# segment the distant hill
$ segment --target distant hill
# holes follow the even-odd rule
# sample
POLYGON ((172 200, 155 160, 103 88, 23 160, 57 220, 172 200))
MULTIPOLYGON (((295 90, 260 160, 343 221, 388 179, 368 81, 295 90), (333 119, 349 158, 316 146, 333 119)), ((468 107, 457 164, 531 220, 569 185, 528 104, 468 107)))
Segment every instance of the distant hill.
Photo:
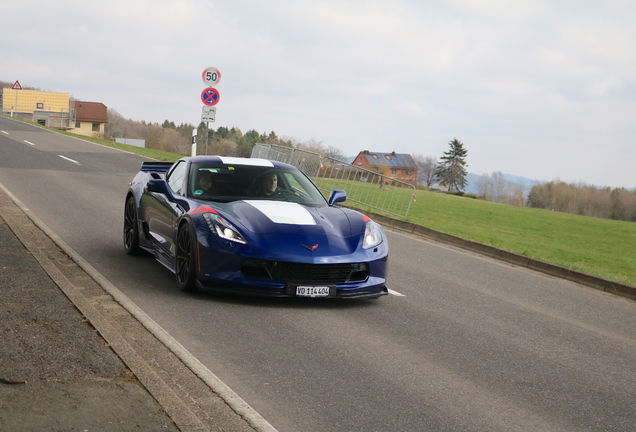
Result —
MULTIPOLYGON (((503 174, 505 180, 514 183, 521 184, 529 191, 535 184, 539 183, 539 181, 519 176, 515 176, 508 174, 503 174)), ((477 194, 478 192, 477 185, 478 181, 481 176, 476 174, 468 173, 466 178, 468 182, 465 192, 473 194, 477 194)))

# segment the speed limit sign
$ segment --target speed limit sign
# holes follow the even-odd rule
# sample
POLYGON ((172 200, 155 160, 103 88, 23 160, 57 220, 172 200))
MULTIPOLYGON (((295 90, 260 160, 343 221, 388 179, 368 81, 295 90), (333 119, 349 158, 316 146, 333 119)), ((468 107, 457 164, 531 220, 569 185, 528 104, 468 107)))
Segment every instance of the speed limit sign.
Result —
POLYGON ((213 67, 209 67, 203 71, 202 78, 203 81, 206 85, 211 86, 218 84, 220 82, 221 76, 219 70, 213 67))

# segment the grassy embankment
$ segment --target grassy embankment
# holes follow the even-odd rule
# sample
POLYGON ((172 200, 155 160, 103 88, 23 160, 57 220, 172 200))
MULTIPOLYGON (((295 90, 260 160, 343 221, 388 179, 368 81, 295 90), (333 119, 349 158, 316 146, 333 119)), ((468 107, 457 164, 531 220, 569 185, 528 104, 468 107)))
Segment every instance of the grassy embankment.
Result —
MULTIPOLYGON (((516 207, 451 195, 419 190, 417 194, 417 201, 412 203, 407 220, 429 228, 538 259, 572 269, 608 279, 636 286, 636 223, 593 218, 537 209, 516 207)), ((72 134, 68 134, 100 144, 167 161, 176 161, 181 155, 141 148, 72 134)))
MULTIPOLYGON (((417 202, 412 202, 408 214, 407 221, 462 238, 506 250, 582 272, 611 280, 636 286, 636 223, 587 217, 539 209, 511 206, 436 192, 417 190, 417 202)), ((392 187, 379 192, 377 186, 367 186, 368 195, 359 181, 349 187, 340 180, 320 179, 317 184, 324 189, 336 188, 353 190, 357 196, 371 195, 379 203, 390 200, 385 195, 390 194, 392 187)), ((348 205, 355 205, 363 210, 378 211, 374 209, 348 201, 348 205)), ((408 198, 411 194, 403 189, 392 191, 408 198)), ((397 212, 404 212, 406 205, 394 206, 397 212)))
POLYGON ((600 277, 636 286, 636 223, 587 217, 545 210, 510 206, 438 193, 420 192, 408 216, 408 221, 457 236, 600 277))

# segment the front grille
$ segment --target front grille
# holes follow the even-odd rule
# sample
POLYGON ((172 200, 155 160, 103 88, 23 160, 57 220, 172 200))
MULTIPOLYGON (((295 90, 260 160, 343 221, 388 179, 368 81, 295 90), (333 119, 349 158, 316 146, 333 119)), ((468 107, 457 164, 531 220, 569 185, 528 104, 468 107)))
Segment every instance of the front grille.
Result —
POLYGON ((357 282, 366 280, 369 274, 368 265, 364 263, 326 264, 311 264, 247 259, 241 267, 241 272, 245 277, 278 281, 296 283, 319 284, 332 284, 348 282, 357 282))

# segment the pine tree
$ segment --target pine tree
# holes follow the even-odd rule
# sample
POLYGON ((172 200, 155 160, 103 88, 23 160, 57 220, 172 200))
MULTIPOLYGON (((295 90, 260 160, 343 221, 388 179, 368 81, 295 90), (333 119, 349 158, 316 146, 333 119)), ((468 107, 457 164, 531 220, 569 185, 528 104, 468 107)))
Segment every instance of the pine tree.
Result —
POLYGON ((459 140, 456 138, 449 142, 450 149, 440 158, 439 164, 435 172, 435 176, 439 184, 448 188, 449 192, 461 191, 466 187, 467 183, 466 177, 467 173, 466 169, 467 165, 465 159, 467 155, 467 151, 459 140))

